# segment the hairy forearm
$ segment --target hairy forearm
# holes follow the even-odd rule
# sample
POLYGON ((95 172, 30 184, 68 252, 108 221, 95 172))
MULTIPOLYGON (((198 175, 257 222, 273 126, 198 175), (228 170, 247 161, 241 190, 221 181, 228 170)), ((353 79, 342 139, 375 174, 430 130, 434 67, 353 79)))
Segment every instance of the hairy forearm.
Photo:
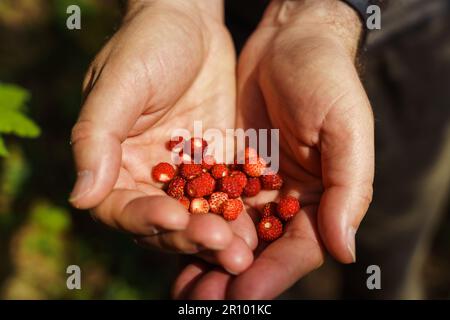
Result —
POLYGON ((143 7, 152 6, 150 5, 159 6, 159 5, 176 8, 179 8, 187 13, 198 14, 203 14, 217 20, 223 21, 224 13, 224 0, 122 0, 125 2, 124 6, 127 15, 133 15, 135 12, 141 10, 143 7))
POLYGON ((361 20, 356 12, 345 3, 339 0, 273 0, 267 10, 261 25, 276 25, 280 26, 284 25, 299 29, 298 32, 303 34, 308 33, 312 36, 333 37, 339 39, 346 48, 355 56, 358 47, 358 43, 362 33, 362 25, 361 20))

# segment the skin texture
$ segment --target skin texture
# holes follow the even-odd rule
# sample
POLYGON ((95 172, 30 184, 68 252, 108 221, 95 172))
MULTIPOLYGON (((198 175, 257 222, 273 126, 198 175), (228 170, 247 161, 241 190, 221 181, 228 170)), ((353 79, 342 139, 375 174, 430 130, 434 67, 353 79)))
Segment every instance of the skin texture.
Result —
POLYGON ((174 128, 192 128, 194 120, 202 119, 204 128, 233 128, 235 120, 235 54, 231 39, 223 24, 220 1, 173 1, 130 2, 124 22, 118 31, 99 53, 88 70, 83 88, 86 97, 78 120, 72 131, 72 146, 79 177, 70 200, 74 206, 83 209, 90 209, 95 219, 111 227, 130 233, 138 244, 183 253, 192 254, 201 252, 200 256, 209 262, 219 264, 229 272, 238 273, 249 266, 253 258, 252 252, 247 243, 256 245, 256 236, 251 228, 252 222, 246 215, 239 222, 242 226, 234 231, 232 226, 216 215, 204 215, 190 216, 184 207, 161 190, 161 185, 151 179, 151 168, 160 161, 170 162, 170 154, 165 147, 174 128), (250 230, 245 234, 239 235, 239 230, 250 230))
POLYGON ((140 245, 197 255, 200 259, 186 265, 175 282, 172 293, 175 298, 243 298, 252 299, 276 297, 302 277, 322 264, 325 249, 341 262, 349 263, 355 260, 354 235, 371 201, 374 159, 373 118, 369 103, 354 66, 355 54, 361 26, 356 14, 338 0, 274 0, 239 58, 237 80, 233 45, 222 21, 222 2, 214 0, 130 1, 123 25, 97 56, 88 72, 84 86, 86 99, 72 135, 73 150, 79 176, 70 200, 77 208, 92 209, 93 217, 109 226, 130 233, 140 245), (171 161, 164 145, 174 127, 192 129, 193 120, 203 120, 203 128, 280 128, 280 170, 286 182, 281 193, 298 197, 303 205, 301 211, 289 224, 283 237, 267 246, 257 243, 254 221, 263 204, 279 198, 279 191, 265 191, 245 202, 246 210, 237 220, 227 223, 217 215, 189 216, 181 204, 165 195, 151 179, 151 167, 161 161, 171 161))
MULTIPOLYGON (((251 267, 236 277, 218 272, 205 266, 201 268, 189 265, 183 270, 174 287, 174 296, 178 298, 195 298, 269 299, 276 297, 302 277, 323 264, 325 249, 341 262, 350 263, 355 260, 355 233, 371 201, 374 166, 374 140, 373 117, 367 97, 358 77, 354 64, 357 43, 360 33, 360 23, 355 13, 339 1, 274 1, 268 9, 263 20, 246 45, 239 59, 237 125, 246 128, 280 128, 280 170, 286 182, 281 193, 293 195, 299 198, 302 204, 301 212, 288 224, 284 236, 267 246, 262 244, 258 247, 255 260, 251 267)), ((279 197, 279 191, 265 191, 246 201, 248 212, 256 218, 256 211, 266 203, 279 197)))

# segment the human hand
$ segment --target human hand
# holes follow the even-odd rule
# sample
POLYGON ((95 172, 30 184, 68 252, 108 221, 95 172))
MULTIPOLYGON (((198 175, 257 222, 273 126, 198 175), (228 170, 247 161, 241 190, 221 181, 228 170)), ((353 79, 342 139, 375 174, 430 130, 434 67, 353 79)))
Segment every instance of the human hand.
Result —
MULTIPOLYGON (((303 208, 287 226, 283 236, 268 246, 259 246, 258 255, 251 267, 236 278, 202 264, 187 265, 174 286, 174 297, 209 298, 266 299, 276 297, 302 277, 320 266, 324 259, 323 245, 339 262, 348 263, 355 261, 355 233, 371 201, 374 169, 374 140, 373 117, 370 105, 355 68, 355 57, 362 24, 355 12, 342 2, 334 0, 317 1, 313 0, 292 1, 278 0, 272 2, 259 26, 246 45, 240 57, 238 73, 238 124, 245 128, 280 128, 280 173, 286 182, 281 193, 293 195, 300 199, 303 208)), ((262 191, 255 197, 245 200, 249 211, 259 209, 266 203, 279 197, 279 191, 262 191)))
POLYGON ((170 161, 170 154, 165 146, 175 128, 191 129, 195 120, 202 120, 204 128, 217 128, 222 130, 235 127, 235 54, 231 39, 222 22, 222 0, 205 0, 183 1, 173 0, 169 1, 129 1, 128 10, 121 27, 100 52, 89 69, 83 87, 86 98, 79 118, 72 131, 72 143, 78 175, 77 181, 70 200, 75 207, 92 210, 94 218, 109 226, 131 233, 139 244, 185 253, 199 253, 206 260, 220 264, 229 272, 238 273, 248 267, 253 257, 247 243, 256 243, 254 231, 244 225, 252 225, 250 218, 241 220, 242 227, 232 228, 222 219, 214 215, 190 216, 184 207, 162 191, 160 185, 151 179, 151 169, 157 162, 170 161), (250 230, 246 235, 243 230, 250 230))

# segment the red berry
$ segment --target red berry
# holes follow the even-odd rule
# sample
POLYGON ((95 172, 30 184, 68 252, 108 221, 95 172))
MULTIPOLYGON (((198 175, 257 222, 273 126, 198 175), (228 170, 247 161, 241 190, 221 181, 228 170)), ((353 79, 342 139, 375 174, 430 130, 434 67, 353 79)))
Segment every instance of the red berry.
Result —
POLYGON ((199 198, 199 197, 203 197, 209 195, 213 193, 215 188, 215 183, 216 183, 213 177, 208 173, 201 173, 199 176, 189 181, 188 182, 186 186, 186 192, 189 196, 199 198))
POLYGON ((259 223, 257 227, 258 237, 262 240, 269 242, 273 241, 279 238, 282 234, 283 230, 283 226, 280 220, 274 216, 268 216, 270 217, 263 218, 259 223))
POLYGON ((193 158, 195 157, 195 154, 199 154, 202 157, 207 148, 208 144, 206 141, 201 138, 195 137, 190 139, 190 140, 186 142, 188 145, 184 147, 185 151, 193 158))
POLYGON ((159 182, 168 182, 173 179, 175 175, 175 171, 174 167, 170 164, 166 162, 162 162, 153 167, 152 173, 153 179, 159 182))
POLYGON ((178 199, 182 198, 184 194, 184 189, 186 182, 186 180, 181 177, 177 176, 170 182, 167 190, 167 194, 172 197, 178 199))
POLYGON ((250 161, 255 163, 258 158, 258 154, 256 150, 250 147, 246 147, 244 153, 244 157, 246 161, 245 161, 246 163, 250 161))
POLYGON ((235 180, 238 184, 240 186, 243 188, 246 186, 247 182, 247 177, 243 172, 235 170, 236 171, 232 171, 229 175, 230 176, 235 179, 235 180))
POLYGON ((267 190, 280 190, 283 184, 283 180, 282 177, 278 174, 274 173, 271 173, 263 175, 260 177, 262 184, 263 188, 267 190))
POLYGON ((237 163, 237 159, 235 159, 233 163, 228 165, 228 167, 230 171, 240 171, 242 169, 240 164, 237 163))
POLYGON ((254 177, 258 177, 264 174, 264 173, 266 169, 266 163, 264 159, 262 158, 257 158, 256 161, 251 161, 251 159, 243 165, 243 171, 249 176, 254 177))
POLYGON ((206 155, 203 157, 202 166, 202 167, 204 171, 208 171, 214 166, 216 162, 213 156, 211 155, 206 155))
POLYGON ((229 221, 236 220, 243 209, 243 205, 241 200, 237 199, 229 199, 223 204, 222 213, 225 220, 229 221))
POLYGON ((183 141, 184 141, 183 137, 179 136, 175 136, 177 137, 172 137, 170 141, 168 141, 167 145, 168 149, 172 151, 172 150, 176 149, 177 150, 181 150, 183 146, 183 141))
POLYGON ((187 197, 183 196, 179 199, 179 201, 188 211, 190 206, 190 201, 187 197))
POLYGON ((209 205, 207 200, 203 198, 196 198, 192 199, 190 204, 189 211, 193 214, 205 214, 209 212, 209 205))
POLYGON ((218 181, 218 190, 227 194, 229 198, 234 199, 232 198, 237 198, 241 195, 243 191, 243 187, 240 184, 239 180, 234 177, 230 176, 225 176, 225 177, 219 180, 218 181))
POLYGON ((180 175, 184 178, 188 180, 190 180, 200 175, 203 171, 202 172, 202 167, 200 164, 188 163, 184 163, 180 165, 180 175))
POLYGON ((212 193, 208 202, 209 202, 210 207, 210 211, 217 214, 220 214, 222 211, 223 204, 228 200, 228 196, 226 193, 220 192, 216 192, 212 193))
POLYGON ((243 191, 243 195, 248 197, 252 197, 257 195, 260 192, 261 188, 261 184, 259 178, 253 178, 253 177, 248 179, 244 189, 243 191))
POLYGON ((297 214, 300 209, 300 205, 299 201, 295 198, 291 196, 286 196, 282 198, 281 198, 278 204, 277 209, 278 214, 281 219, 285 221, 289 221, 291 219, 297 214))
POLYGON ((262 209, 261 217, 264 218, 271 216, 276 216, 277 212, 277 203, 275 202, 267 202, 262 209))
POLYGON ((211 171, 211 175, 216 179, 219 179, 224 177, 228 175, 229 172, 228 169, 225 164, 216 164, 212 167, 211 171))

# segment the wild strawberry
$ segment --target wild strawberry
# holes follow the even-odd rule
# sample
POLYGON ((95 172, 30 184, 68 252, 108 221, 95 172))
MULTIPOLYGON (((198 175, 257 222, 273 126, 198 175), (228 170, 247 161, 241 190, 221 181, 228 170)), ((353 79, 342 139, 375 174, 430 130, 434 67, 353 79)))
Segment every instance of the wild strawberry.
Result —
POLYGON ((188 211, 190 207, 190 201, 187 197, 183 196, 179 199, 179 201, 188 211))
POLYGON ((278 204, 277 209, 278 214, 281 219, 285 221, 289 221, 291 219, 297 214, 300 209, 300 205, 299 201, 295 198, 291 196, 286 196, 281 198, 278 204))
POLYGON ((225 164, 216 164, 212 167, 211 171, 211 175, 216 179, 219 179, 224 177, 228 175, 229 172, 228 169, 225 164))
POLYGON ((242 166, 243 167, 243 171, 249 176, 254 177, 258 177, 264 174, 264 173, 266 169, 266 163, 264 159, 259 157, 255 161, 251 161, 251 159, 242 166))
POLYGON ((194 137, 185 143, 184 150, 187 154, 188 153, 193 159, 197 153, 198 154, 202 157, 207 148, 208 144, 206 141, 201 138, 195 137, 194 137))
POLYGON ((238 184, 240 186, 243 188, 246 186, 248 180, 246 176, 243 172, 235 170, 230 173, 229 176, 233 178, 238 184))
POLYGON ((186 182, 186 180, 181 177, 177 176, 169 183, 167 191, 167 194, 172 197, 178 199, 182 198, 184 194, 184 190, 186 182))
POLYGON ((212 155, 205 155, 203 158, 202 163, 202 167, 204 172, 208 171, 217 163, 212 155))
POLYGON ((219 180, 218 181, 218 190, 227 194, 230 199, 237 198, 241 195, 243 191, 243 187, 240 184, 239 180, 235 177, 229 176, 225 176, 225 177, 219 180))
POLYGON ((269 202, 265 204, 262 209, 261 217, 264 218, 271 216, 276 216, 277 214, 277 203, 275 202, 269 202))
POLYGON ((175 149, 177 151, 182 149, 183 148, 183 144, 184 140, 183 137, 179 136, 175 136, 177 137, 172 137, 170 141, 168 141, 167 146, 170 151, 174 150, 175 149))
POLYGON ((200 164, 190 163, 184 163, 180 165, 180 175, 187 180, 190 180, 198 176, 202 173, 202 167, 200 164))
POLYGON ((263 175, 260 177, 262 184, 263 188, 267 190, 280 190, 283 184, 283 180, 281 176, 278 174, 272 172, 268 172, 270 173, 263 175))
POLYGON ((216 182, 213 178, 209 173, 201 173, 199 176, 189 181, 186 185, 186 192, 189 196, 198 198, 210 195, 214 192, 216 182))
POLYGON ((246 163, 249 162, 256 162, 258 155, 257 151, 253 148, 249 147, 246 147, 244 153, 244 157, 246 161, 246 163))
POLYGON ((236 220, 243 209, 243 204, 241 200, 237 199, 230 199, 224 202, 222 209, 222 214, 225 220, 229 221, 236 220))
POLYGON ((257 195, 260 192, 261 188, 261 184, 259 178, 253 178, 253 177, 248 179, 246 184, 243 190, 243 195, 248 197, 252 197, 257 195))
POLYGON ((189 210, 192 214, 205 214, 209 212, 209 205, 207 200, 203 198, 195 198, 191 200, 189 210))
POLYGON ((152 173, 153 179, 159 182, 168 182, 173 179, 175 175, 175 171, 174 167, 170 164, 166 162, 162 162, 153 167, 152 173))
POLYGON ((217 214, 220 214, 222 211, 223 204, 228 200, 228 196, 226 193, 222 192, 216 192, 212 193, 208 202, 209 202, 210 207, 210 211, 217 214))
POLYGON ((273 216, 269 216, 262 219, 261 220, 258 224, 257 229, 258 236, 261 240, 269 242, 273 241, 279 238, 282 234, 283 230, 283 226, 281 222, 277 217, 273 216))

